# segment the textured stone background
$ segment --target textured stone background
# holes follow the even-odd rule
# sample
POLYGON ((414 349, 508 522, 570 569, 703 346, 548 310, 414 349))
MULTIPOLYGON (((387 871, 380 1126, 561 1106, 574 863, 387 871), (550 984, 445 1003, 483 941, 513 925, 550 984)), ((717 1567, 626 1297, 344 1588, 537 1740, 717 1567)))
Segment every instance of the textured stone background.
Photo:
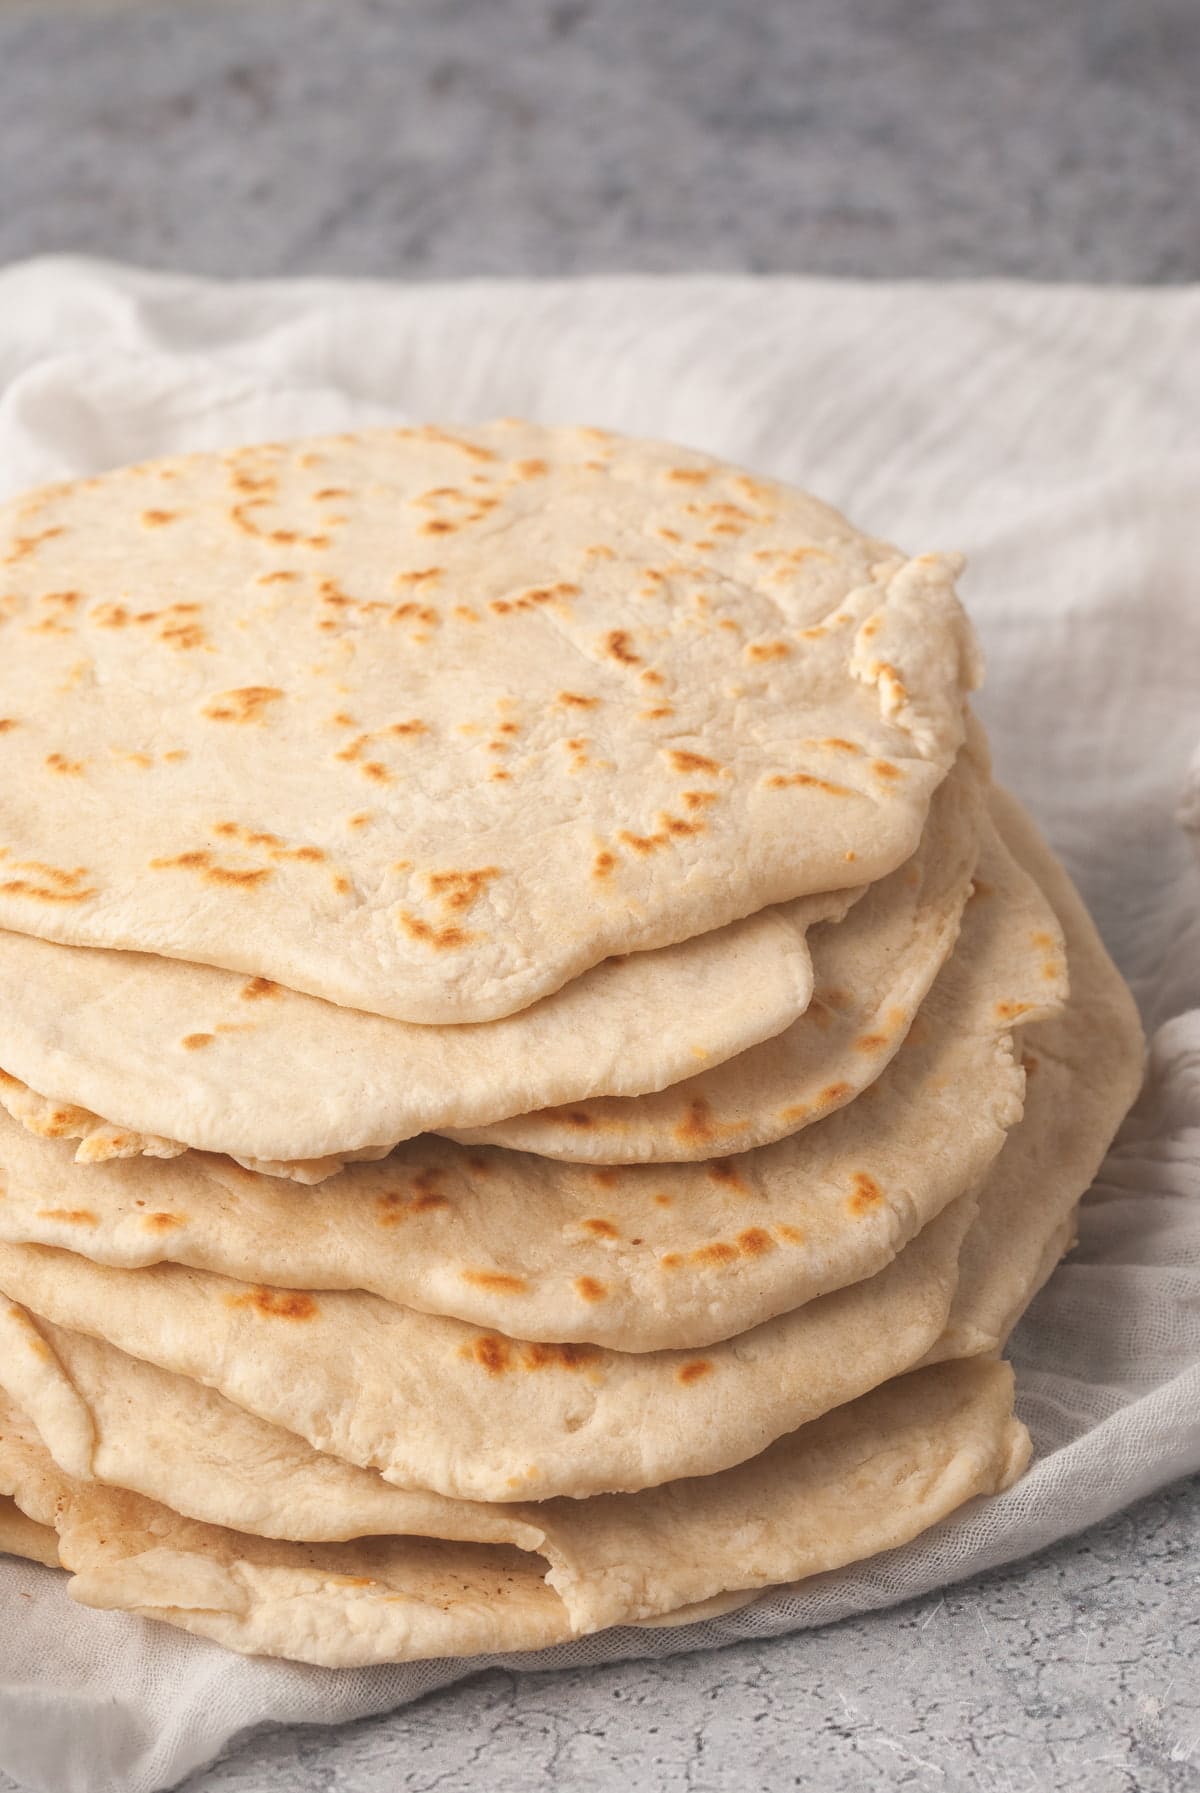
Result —
POLYGON ((907 275, 1006 274, 1109 281, 1180 280, 1199 275, 1200 11, 1195 0, 225 0, 73 7, 0 1, 0 259, 63 246, 219 274, 315 272, 410 275, 704 268, 907 275))
MULTIPOLYGON (((403 276, 695 269, 781 270, 887 276, 993 274, 1090 281, 1174 281, 1200 278, 1200 0, 429 0, 94 0, 30 5, 0 0, 0 260, 67 249, 216 274, 340 273, 403 276)), ((432 1793, 612 1793, 625 1786, 688 1793, 730 1788, 944 1789, 946 1793, 1178 1793, 1200 1786, 1198 1483, 1165 1492, 1072 1543, 934 1598, 813 1633, 701 1655, 545 1677, 491 1674, 380 1721, 260 1737, 187 1785, 190 1793, 432 1793)))

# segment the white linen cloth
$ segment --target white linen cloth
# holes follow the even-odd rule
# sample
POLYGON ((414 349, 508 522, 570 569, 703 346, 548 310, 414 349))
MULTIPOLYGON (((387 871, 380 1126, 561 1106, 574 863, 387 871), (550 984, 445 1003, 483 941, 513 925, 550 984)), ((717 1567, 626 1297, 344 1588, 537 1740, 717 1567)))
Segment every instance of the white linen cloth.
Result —
POLYGON ((1021 1411, 1033 1431, 1038 1456, 1019 1486, 880 1560, 763 1597, 746 1611, 675 1634, 621 1630, 533 1656, 335 1672, 240 1658, 168 1628, 73 1607, 52 1573, 0 1559, 0 1767, 36 1793, 145 1793, 173 1785, 256 1720, 338 1720, 388 1708, 494 1662, 539 1668, 669 1652, 812 1625, 915 1595, 1075 1532, 1200 1463, 1200 895, 1183 828, 1200 829, 1200 293, 982 284, 864 284, 782 278, 628 278, 567 282, 391 286, 322 281, 227 286, 58 258, 0 272, 0 488, 3 492, 148 456, 371 421, 519 414, 676 438, 805 485, 912 551, 961 547, 970 557, 963 590, 984 642, 990 674, 979 707, 992 736, 998 773, 1031 805, 1081 886, 1153 1032, 1150 1084, 1084 1211, 1080 1246, 1033 1307, 1014 1341, 1021 1411))

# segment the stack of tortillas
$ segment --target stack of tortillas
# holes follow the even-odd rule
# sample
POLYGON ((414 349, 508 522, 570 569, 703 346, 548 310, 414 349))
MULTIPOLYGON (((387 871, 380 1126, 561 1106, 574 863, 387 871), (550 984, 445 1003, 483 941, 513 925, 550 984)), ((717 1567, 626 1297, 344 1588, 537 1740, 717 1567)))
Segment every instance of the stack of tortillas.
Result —
POLYGON ((34 493, 0 518, 0 1546, 63 1564, 75 1599, 163 1620, 245 1650, 338 1665, 539 1646, 611 1624, 683 1619, 893 1547, 1019 1475, 1029 1450, 1000 1351, 1018 1315, 1072 1241, 1073 1213, 1139 1081, 1142 1047, 1134 1008, 1070 884, 1015 803, 992 784, 985 742, 965 707, 978 664, 945 558, 907 559, 806 496, 689 452, 588 430, 505 425, 384 431, 161 462, 34 493))

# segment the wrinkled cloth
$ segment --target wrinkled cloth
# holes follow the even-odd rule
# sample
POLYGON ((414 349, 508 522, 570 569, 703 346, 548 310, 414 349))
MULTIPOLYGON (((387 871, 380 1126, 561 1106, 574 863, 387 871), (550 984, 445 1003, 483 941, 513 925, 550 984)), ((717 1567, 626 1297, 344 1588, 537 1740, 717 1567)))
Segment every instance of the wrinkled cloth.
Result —
POLYGON ((1082 1211, 1080 1245, 1032 1307, 1013 1340, 1020 1410, 1035 1437, 1034 1467, 1010 1493, 973 1506, 902 1551, 762 1597, 743 1611, 675 1633, 621 1629, 538 1654, 338 1672, 232 1656, 211 1643, 122 1615, 73 1607, 54 1573, 0 1558, 0 1768, 36 1793, 146 1793, 173 1785, 254 1722, 344 1720, 404 1703, 490 1664, 540 1669, 680 1651, 821 1624, 923 1593, 1076 1532, 1200 1463, 1200 866, 1186 835, 1200 835, 1200 564, 1194 522, 1200 503, 1200 292, 700 277, 396 286, 323 281, 228 285, 57 258, 0 272, 0 493, 167 452, 370 423, 520 414, 674 438, 804 485, 908 550, 963 549, 970 559, 963 585, 990 667, 979 708, 992 737, 997 773, 1028 803, 1068 865, 1138 998, 1152 1043, 1148 1084, 1082 1211))

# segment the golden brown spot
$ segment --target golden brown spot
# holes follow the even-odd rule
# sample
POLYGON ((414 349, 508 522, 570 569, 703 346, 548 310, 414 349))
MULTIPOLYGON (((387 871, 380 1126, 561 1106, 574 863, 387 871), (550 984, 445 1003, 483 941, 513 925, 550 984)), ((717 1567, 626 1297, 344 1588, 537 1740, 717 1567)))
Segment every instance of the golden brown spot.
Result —
POLYGON ((531 1370, 553 1367, 574 1371, 594 1361, 600 1354, 594 1346, 579 1344, 554 1344, 534 1343, 524 1346, 523 1360, 524 1367, 531 1370))
POLYGON ((872 769, 877 776, 885 780, 897 780, 904 778, 904 773, 892 763, 885 760, 876 759, 872 763, 872 769))
POLYGON ((596 707, 602 701, 598 698, 586 696, 570 691, 560 691, 557 700, 562 705, 571 707, 586 708, 596 707))
POLYGON ((707 831, 707 824, 701 820, 689 822, 682 818, 674 816, 668 812, 660 812, 657 819, 662 829, 669 835, 676 838, 698 835, 707 831))
POLYGON ((252 1001, 280 995, 280 987, 272 981, 260 976, 255 976, 242 986, 239 995, 244 1000, 252 1001))
POLYGON ((571 1109, 562 1113, 561 1119, 565 1124, 580 1130, 586 1130, 595 1125, 594 1118, 584 1109, 571 1109))
POLYGON ((839 737, 829 737, 822 740, 819 745, 828 750, 858 754, 863 750, 855 744, 839 737))
POLYGON ((62 535, 64 531, 63 526, 56 526, 32 535, 19 535, 15 537, 12 548, 5 558, 5 564, 15 563, 32 555, 43 542, 62 535))
POLYGON ((855 1043, 855 1047, 859 1052, 868 1053, 880 1050, 888 1044, 888 1036, 881 1033, 871 1033, 861 1036, 855 1043))
POLYGON ((690 1253, 690 1261, 701 1265, 710 1266, 725 1264, 735 1261, 738 1255, 737 1249, 727 1242, 718 1240, 698 1248, 690 1253))
POLYGON ((212 1033, 196 1032, 183 1037, 181 1043, 185 1049, 192 1050, 202 1049, 212 1043, 215 1037, 212 1033))
POLYGON ((145 527, 160 527, 168 524, 177 519, 178 513, 160 509, 151 509, 142 513, 141 520, 145 527))
POLYGON ((652 853, 660 847, 668 844, 668 837, 663 831, 649 836, 638 835, 623 829, 618 836, 619 842, 642 856, 652 853))
POLYGON ((805 772, 797 772, 789 775, 777 774, 770 777, 766 782, 770 788, 779 789, 791 787, 812 788, 831 794, 848 796, 853 794, 848 788, 805 772))
POLYGON ((641 657, 632 651, 628 632, 624 630, 614 630, 609 632, 605 638, 605 651, 614 659, 623 664, 634 665, 642 665, 641 657))
POLYGON ((713 1138, 716 1132, 708 1103, 702 1098, 698 1098, 689 1103, 684 1119, 673 1130, 674 1137, 682 1144, 694 1144, 707 1142, 713 1138))
POLYGON ((665 476, 668 480, 679 484, 701 485, 707 483, 711 477, 711 470, 683 467, 668 469, 665 476))
POLYGON ((146 1230, 154 1232, 166 1232, 186 1224, 185 1217, 166 1211, 156 1211, 144 1214, 141 1218, 142 1224, 146 1230))
POLYGON ((998 1017, 1005 1020, 1012 1020, 1029 1011, 1033 1005, 1028 1003, 1014 1000, 1003 1000, 996 1003, 995 1010, 998 1017))
POLYGON ((827 1105, 838 1103, 843 1101, 853 1093, 853 1087, 849 1082, 839 1081, 827 1086, 821 1091, 818 1099, 822 1104, 827 1105))
POLYGON ((457 525, 449 520, 440 518, 433 518, 424 522, 421 526, 421 533, 429 535, 442 535, 455 532, 457 525))
POLYGON ((590 1276, 580 1276, 574 1280, 574 1288, 581 1299, 591 1303, 597 1302, 605 1298, 607 1294, 607 1285, 590 1276))
POLYGON ((324 501, 345 498, 351 496, 349 489, 342 487, 324 487, 313 494, 314 501, 324 501))
POLYGON ((654 1200, 657 1205, 664 1206, 671 1206, 674 1200, 673 1195, 661 1192, 654 1195, 654 1200))
POLYGON ((437 582, 444 577, 445 569, 441 567, 432 567, 422 569, 405 571, 397 574, 392 582, 395 587, 402 587, 437 582))
POLYGON ((859 1216, 878 1206, 883 1200, 883 1192, 873 1178, 864 1172, 857 1172, 853 1178, 853 1190, 846 1204, 850 1214, 859 1216))
POLYGON ((545 460, 538 458, 521 460, 515 464, 515 470, 519 477, 525 480, 544 477, 548 474, 549 469, 545 460))
POLYGON ((199 871, 204 880, 211 883, 234 886, 252 887, 270 878, 273 874, 270 867, 247 869, 227 867, 213 863, 209 854, 203 850, 193 850, 176 856, 152 859, 149 863, 152 869, 172 869, 179 868, 199 871))
POLYGON ((500 868, 492 865, 469 871, 446 871, 429 873, 427 880, 431 894, 439 899, 445 909, 458 912, 469 909, 478 899, 490 882, 501 875, 500 868))
POLYGON ((508 1340, 495 1335, 480 1335, 468 1349, 468 1354, 490 1374, 502 1374, 512 1366, 512 1349, 508 1340))
POLYGON ((801 1229, 786 1223, 781 1223, 776 1229, 780 1238, 789 1243, 799 1245, 804 1243, 805 1236, 801 1229))
POLYGON ((86 760, 72 760, 55 751, 47 756, 45 762, 48 768, 59 775, 70 776, 81 776, 86 766, 86 760))
POLYGON ((673 706, 664 704, 647 709, 639 713, 640 719, 653 720, 663 719, 673 716, 675 712, 673 706))
MULTIPOLYGON (((440 623, 439 613, 432 607, 409 602, 393 607, 390 613, 390 621, 404 621, 414 619, 428 626, 434 626, 440 623)), ((359 608, 370 612, 372 606, 363 605, 359 608)), ((418 634, 414 639, 420 641, 426 638, 418 634)))
POLYGON ((682 1384, 689 1385, 705 1377, 711 1373, 713 1367, 710 1361, 701 1359, 691 1361, 681 1366, 677 1373, 677 1378, 682 1384))
POLYGON ((496 1272, 464 1270, 460 1273, 462 1280, 473 1286, 498 1294, 519 1294, 527 1292, 528 1284, 524 1278, 496 1272))
POLYGON ((683 1262, 682 1255, 674 1251, 663 1255, 659 1260, 660 1268, 671 1270, 678 1268, 683 1262))
POLYGON ((752 643, 745 649, 745 657, 752 662, 764 662, 791 656, 792 649, 789 644, 781 640, 764 643, 752 643))
POLYGON ((400 1224, 408 1218, 408 1204, 405 1197, 397 1191, 385 1191, 376 1198, 377 1213, 376 1218, 377 1224, 383 1227, 392 1227, 400 1224))
POLYGON ((593 862, 592 875, 598 878, 607 877, 612 871, 617 863, 614 855, 607 851, 601 851, 595 855, 593 862))
POLYGON ((372 760, 363 763, 360 768, 362 775, 377 783, 388 784, 392 782, 391 774, 386 766, 381 762, 372 760))
POLYGON ((305 1322, 315 1318, 319 1311, 318 1305, 310 1293, 259 1286, 240 1295, 229 1295, 224 1298, 227 1305, 234 1308, 251 1307, 263 1316, 276 1317, 305 1322))
POLYGON ((0 734, 5 733, 19 726, 17 720, 12 718, 0 718, 0 734))
POLYGON ((715 776, 722 772, 723 768, 721 764, 713 759, 690 750, 673 749, 668 751, 666 757, 674 770, 681 773, 695 772, 708 775, 715 776))
POLYGON ((453 950, 464 946, 476 939, 476 935, 456 925, 448 925, 438 929, 406 910, 398 912, 401 924, 410 937, 439 950, 453 950))
POLYGON ((82 901, 96 894, 95 887, 81 888, 50 888, 46 886, 33 884, 24 879, 9 879, 0 884, 0 892, 48 902, 71 902, 82 901))
POLYGON ((301 574, 290 570, 276 570, 259 576, 255 582, 261 585, 266 585, 278 583, 293 583, 299 580, 301 574))
POLYGON ((590 1217, 581 1222, 582 1227, 597 1237, 616 1240, 621 1236, 619 1230, 611 1220, 603 1217, 590 1217))
POLYGON ((283 698, 283 690, 273 687, 252 686, 224 692, 204 706, 202 713, 208 719, 241 724, 258 724, 263 721, 271 704, 283 698))
POLYGON ((730 1158, 713 1159, 705 1166, 708 1177, 717 1184, 743 1193, 747 1193, 747 1185, 730 1158))
POLYGON ((775 1249, 775 1242, 763 1228, 751 1227, 738 1234, 736 1242, 743 1254, 749 1256, 761 1256, 775 1249))
POLYGON ((867 621, 862 627, 861 632, 862 640, 867 641, 873 639, 881 627, 882 619, 877 615, 867 621))
POLYGON ((85 1208, 51 1208, 38 1210, 38 1218, 72 1224, 93 1226, 97 1224, 97 1217, 93 1211, 85 1208))

